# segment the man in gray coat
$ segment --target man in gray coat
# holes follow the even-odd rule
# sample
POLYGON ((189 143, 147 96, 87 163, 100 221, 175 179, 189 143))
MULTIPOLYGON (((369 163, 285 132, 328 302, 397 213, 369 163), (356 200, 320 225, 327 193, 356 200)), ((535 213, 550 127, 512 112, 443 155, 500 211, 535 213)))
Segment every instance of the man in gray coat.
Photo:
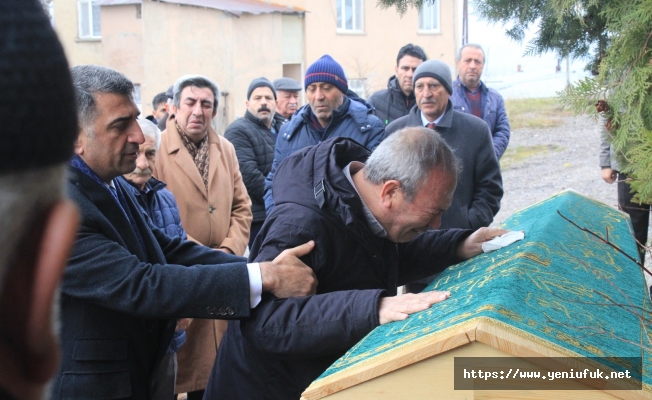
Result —
MULTIPOLYGON (((386 129, 387 135, 407 126, 424 126, 435 130, 440 134, 462 162, 462 171, 459 176, 452 203, 448 210, 442 216, 441 229, 455 228, 472 229, 489 226, 500 207, 500 201, 503 195, 502 182, 499 164, 495 155, 492 137, 487 124, 480 118, 454 110, 450 101, 452 90, 452 77, 449 67, 443 62, 436 60, 429 60, 419 65, 413 78, 416 103, 407 116, 400 118, 388 125, 386 129)), ((421 291, 433 279, 429 279, 419 284, 415 283, 408 285, 408 289, 413 292, 421 291)))

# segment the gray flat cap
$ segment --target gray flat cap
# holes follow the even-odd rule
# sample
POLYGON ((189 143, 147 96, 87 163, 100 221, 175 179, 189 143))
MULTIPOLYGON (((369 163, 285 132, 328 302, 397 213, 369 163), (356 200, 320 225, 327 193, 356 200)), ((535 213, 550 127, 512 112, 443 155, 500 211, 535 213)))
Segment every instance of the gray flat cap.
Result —
POLYGON ((273 82, 275 90, 292 91, 301 91, 302 89, 300 83, 293 79, 285 77, 277 79, 273 82))

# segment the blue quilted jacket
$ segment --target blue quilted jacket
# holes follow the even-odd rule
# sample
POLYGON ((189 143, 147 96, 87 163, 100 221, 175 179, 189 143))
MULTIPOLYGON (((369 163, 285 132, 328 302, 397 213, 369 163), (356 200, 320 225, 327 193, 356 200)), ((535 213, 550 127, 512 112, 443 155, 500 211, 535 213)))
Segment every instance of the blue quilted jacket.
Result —
POLYGON ((272 191, 272 181, 279 164, 291 154, 298 150, 317 144, 334 137, 349 137, 372 151, 384 138, 384 124, 373 114, 374 108, 363 100, 359 98, 352 98, 345 96, 342 106, 333 112, 331 123, 326 128, 322 135, 312 125, 310 104, 305 105, 292 116, 291 120, 282 126, 276 140, 275 155, 271 170, 265 181, 265 193, 264 198, 267 215, 274 206, 272 191))
MULTIPOLYGON (((145 190, 141 190, 129 184, 137 200, 139 205, 149 217, 152 224, 156 227, 164 231, 169 237, 180 237, 187 241, 187 235, 182 226, 178 206, 173 194, 165 188, 167 184, 152 177, 146 184, 145 190)), ((184 330, 175 331, 173 339, 168 348, 167 353, 176 352, 186 342, 186 334, 184 330)))
MULTIPOLYGON (((502 96, 496 90, 488 88, 483 82, 480 82, 480 89, 482 92, 482 119, 486 122, 490 129, 493 140, 496 157, 500 160, 508 145, 511 133, 510 125, 507 116, 502 96)), ((465 89, 458 77, 453 84, 453 93, 450 98, 453 105, 454 110, 466 113, 471 114, 470 106, 467 98, 465 94, 465 89)))

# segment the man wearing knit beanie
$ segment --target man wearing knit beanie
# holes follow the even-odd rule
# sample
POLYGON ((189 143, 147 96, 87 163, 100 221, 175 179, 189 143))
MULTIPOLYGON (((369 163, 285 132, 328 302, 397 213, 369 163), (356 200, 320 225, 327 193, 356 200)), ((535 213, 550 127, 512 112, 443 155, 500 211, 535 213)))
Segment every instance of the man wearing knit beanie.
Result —
POLYGON ((290 121, 282 125, 276 141, 275 155, 271 170, 265 181, 265 207, 268 214, 273 207, 272 181, 277 167, 288 155, 296 151, 334 137, 349 137, 370 149, 376 148, 384 136, 384 125, 373 113, 374 108, 358 97, 350 97, 346 95, 348 91, 348 82, 342 66, 334 60, 331 56, 326 54, 309 66, 304 79, 304 85, 308 104, 299 109, 292 117, 290 121))
MULTIPOLYGON (((452 204, 442 217, 440 229, 458 228, 473 229, 489 226, 499 209, 503 193, 500 169, 494 150, 493 140, 487 124, 480 118, 454 110, 450 98, 453 91, 451 70, 446 64, 438 60, 428 60, 418 66, 413 77, 416 105, 410 110, 409 114, 390 123, 386 128, 387 136, 407 126, 424 126, 435 130, 440 134, 462 162, 462 168, 454 194, 452 204)), ((415 293, 420 292, 433 279, 431 278, 408 285, 408 291, 415 293)))
POLYGON ((1 0, 0 6, 0 118, 3 122, 0 126, 0 218, 2 224, 0 231, 0 399, 39 399, 47 397, 45 386, 58 369, 59 349, 56 333, 59 323, 57 316, 58 286, 77 232, 79 216, 75 204, 65 198, 64 177, 78 131, 73 88, 63 50, 38 0, 1 0))

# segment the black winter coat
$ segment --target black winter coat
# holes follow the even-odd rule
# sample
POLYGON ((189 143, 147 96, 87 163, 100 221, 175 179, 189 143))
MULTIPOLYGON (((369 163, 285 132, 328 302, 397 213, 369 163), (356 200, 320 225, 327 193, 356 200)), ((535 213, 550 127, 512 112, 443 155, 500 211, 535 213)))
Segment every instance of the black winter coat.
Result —
POLYGON ((230 324, 224 337, 206 391, 205 399, 298 399, 307 386, 357 342, 378 325, 378 301, 382 295, 395 295, 397 286, 442 270, 457 261, 455 251, 459 243, 472 232, 463 230, 431 231, 420 235, 409 243, 397 244, 373 234, 369 228, 363 213, 362 201, 341 170, 352 161, 366 161, 369 151, 351 139, 339 137, 294 153, 279 166, 273 185, 276 205, 265 222, 251 249, 250 260, 270 260, 284 250, 314 239, 316 243, 314 250, 302 260, 314 270, 319 282, 316 295, 282 300, 269 295, 253 310, 250 320, 230 324))
POLYGON ((265 220, 266 212, 263 198, 264 192, 265 178, 270 171, 274 157, 274 153, 276 138, 263 122, 247 111, 244 117, 237 119, 227 127, 224 137, 232 143, 235 149, 243 181, 252 202, 253 222, 261 222, 265 220))
MULTIPOLYGON (((486 227, 490 225, 500 208, 500 202, 503 195, 502 180, 499 163, 495 155, 492 137, 487 124, 482 120, 472 115, 453 110, 452 104, 449 100, 447 109, 435 129, 443 138, 462 162, 462 170, 458 177, 457 185, 451 206, 443 213, 440 229, 456 228, 471 229, 475 230, 481 227, 486 227)), ((397 120, 386 127, 387 136, 402 128, 412 126, 422 126, 420 110, 415 105, 408 115, 397 120)))
POLYGON ((400 88, 396 76, 392 76, 388 82, 387 88, 374 93, 366 101, 375 108, 375 115, 386 125, 408 114, 410 109, 417 103, 413 92, 410 96, 406 96, 400 88))

